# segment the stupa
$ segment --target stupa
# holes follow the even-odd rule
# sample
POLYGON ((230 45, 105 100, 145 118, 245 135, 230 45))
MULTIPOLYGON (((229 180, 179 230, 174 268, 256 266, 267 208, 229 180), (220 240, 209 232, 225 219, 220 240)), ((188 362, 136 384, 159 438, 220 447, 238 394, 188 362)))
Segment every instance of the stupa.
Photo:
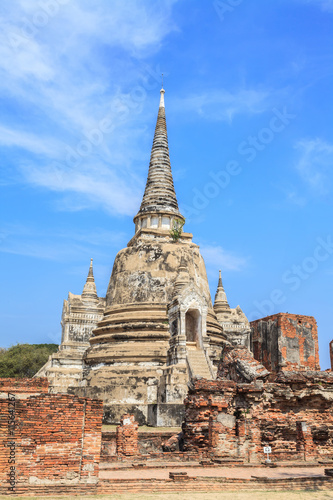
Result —
POLYGON ((147 423, 151 425, 179 425, 183 418, 183 401, 187 393, 187 385, 192 376, 214 379, 223 346, 229 340, 217 316, 220 312, 219 299, 215 304, 215 312, 212 303, 204 261, 200 253, 199 246, 192 242, 193 235, 182 230, 185 220, 179 209, 173 181, 169 154, 164 99, 165 92, 162 88, 146 186, 140 209, 134 218, 135 232, 128 245, 117 254, 106 294, 104 313, 90 337, 89 346, 82 357, 82 375, 78 382, 67 387, 69 393, 102 399, 104 403, 104 422, 109 423, 118 422, 124 413, 132 413, 140 424, 147 423))

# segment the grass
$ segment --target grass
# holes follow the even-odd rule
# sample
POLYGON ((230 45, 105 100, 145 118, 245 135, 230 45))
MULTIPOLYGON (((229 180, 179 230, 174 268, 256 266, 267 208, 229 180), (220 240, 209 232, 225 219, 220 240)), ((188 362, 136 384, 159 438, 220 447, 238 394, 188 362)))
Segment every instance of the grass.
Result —
MULTIPOLYGON (((48 500, 59 500, 63 499, 70 500, 97 500, 101 499, 122 500, 209 500, 298 500, 326 500, 333 499, 333 491, 271 491, 242 491, 212 492, 184 492, 162 493, 131 493, 102 495, 72 496, 65 495, 63 496, 47 496, 48 500)), ((0 495, 0 500, 17 499, 27 498, 30 500, 40 500, 45 497, 37 497, 7 496, 0 495)))

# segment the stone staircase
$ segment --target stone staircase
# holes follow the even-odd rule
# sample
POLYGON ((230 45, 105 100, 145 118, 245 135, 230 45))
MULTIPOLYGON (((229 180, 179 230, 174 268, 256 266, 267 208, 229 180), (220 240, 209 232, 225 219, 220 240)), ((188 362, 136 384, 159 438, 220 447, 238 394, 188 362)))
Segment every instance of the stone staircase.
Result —
POLYGON ((212 379, 212 375, 207 361, 203 350, 199 349, 193 349, 187 351, 187 360, 190 370, 191 377, 200 376, 206 379, 212 379))

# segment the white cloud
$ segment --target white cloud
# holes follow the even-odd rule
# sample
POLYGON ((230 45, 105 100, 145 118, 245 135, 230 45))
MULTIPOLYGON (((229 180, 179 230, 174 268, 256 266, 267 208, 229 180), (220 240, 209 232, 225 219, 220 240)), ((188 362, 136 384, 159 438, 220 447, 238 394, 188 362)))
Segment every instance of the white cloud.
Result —
POLYGON ((246 267, 248 259, 246 258, 237 256, 227 251, 220 246, 208 245, 200 245, 200 250, 202 254, 205 261, 207 267, 214 268, 216 274, 220 268, 222 272, 227 270, 234 271, 240 271, 246 267))
POLYGON ((318 7, 322 10, 326 12, 333 12, 333 0, 300 0, 304 3, 311 4, 318 7))
POLYGON ((305 206, 306 202, 306 198, 302 196, 299 195, 296 190, 291 189, 291 190, 286 191, 286 197, 288 202, 294 205, 301 207, 305 206))
POLYGON ((333 145, 319 138, 313 139, 302 139, 294 146, 299 152, 300 156, 296 168, 303 181, 316 193, 320 195, 326 194, 330 191, 331 185, 331 176, 333 161, 333 145))
POLYGON ((148 158, 142 158, 141 147, 146 131, 137 125, 149 92, 155 84, 158 92, 157 70, 147 67, 144 59, 158 51, 165 37, 176 28, 172 19, 172 7, 176 0, 169 0, 160 5, 154 2, 142 4, 139 0, 114 0, 110 2, 106 0, 58 0, 34 2, 26 0, 1 4, 2 15, 0 22, 0 90, 5 98, 5 111, 0 119, 0 146, 15 154, 15 160, 22 182, 58 192, 61 196, 71 194, 60 206, 72 210, 94 206, 102 207, 108 212, 134 215, 143 192, 144 181, 138 173, 138 161, 148 166, 148 158), (98 144, 93 144, 89 154, 80 155, 74 169, 67 160, 69 150, 76 151, 94 130, 100 130, 101 123, 108 119, 111 125, 98 144), (60 162, 61 166, 54 167, 54 161, 60 162))
POLYGON ((17 224, 11 224, 0 227, 0 252, 21 255, 55 261, 76 261, 78 256, 86 256, 87 263, 91 257, 99 257, 100 260, 106 256, 102 252, 108 252, 110 248, 114 248, 118 250, 120 246, 124 244, 129 237, 123 233, 119 232, 108 231, 98 228, 92 231, 65 231, 61 229, 37 229, 32 226, 17 224))
POLYGON ((253 89, 240 89, 234 92, 231 92, 224 89, 221 89, 199 94, 193 94, 181 100, 181 109, 195 112, 207 119, 221 121, 225 120, 230 121, 237 115, 242 114, 258 114, 264 112, 271 107, 272 92, 267 90, 253 89))
MULTIPOLYGON (((131 216, 139 207, 142 194, 133 183, 124 179, 117 175, 117 173, 110 169, 105 170, 103 163, 99 170, 97 162, 93 165, 88 164, 81 168, 71 169, 61 164, 55 163, 42 168, 34 167, 34 165, 27 165, 24 169, 25 177, 31 184, 49 189, 53 191, 62 193, 73 192, 77 194, 79 203, 83 208, 92 207, 99 207, 112 214, 123 214, 131 216), (80 201, 82 197, 85 202, 80 201)), ((77 201, 72 199, 72 203, 77 201)))
POLYGON ((0 125, 0 145, 7 147, 17 147, 32 153, 35 153, 39 155, 54 156, 58 156, 61 149, 61 144, 49 137, 44 138, 42 142, 37 135, 35 135, 24 131, 18 130, 0 125))

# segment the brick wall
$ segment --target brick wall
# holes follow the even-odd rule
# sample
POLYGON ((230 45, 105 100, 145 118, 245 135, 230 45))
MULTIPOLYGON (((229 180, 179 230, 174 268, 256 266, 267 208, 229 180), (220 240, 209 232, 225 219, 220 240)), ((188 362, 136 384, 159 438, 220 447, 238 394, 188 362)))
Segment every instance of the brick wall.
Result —
POLYGON ((7 393, 9 392, 17 394, 25 394, 29 395, 34 394, 47 393, 48 389, 49 383, 47 378, 0 378, 0 397, 7 397, 7 393))
POLYGON ((284 313, 274 315, 251 322, 251 348, 254 358, 265 366, 268 370, 276 372, 282 370, 320 370, 317 325, 315 319, 311 316, 307 316, 284 313))
POLYGON ((200 451, 204 453, 209 451, 215 444, 213 435, 210 435, 210 426, 216 419, 217 415, 223 412, 233 414, 231 403, 234 398, 237 384, 233 381, 224 381, 200 379, 195 381, 184 401, 185 407, 185 420, 182 427, 184 435, 184 447, 185 451, 196 452, 200 451))
MULTIPOLYGON (((28 491, 29 485, 97 483, 98 473, 100 455, 103 406, 101 401, 61 394, 56 395, 42 394, 24 398, 13 388, 7 398, 0 398, 0 483, 9 485, 10 474, 17 491, 21 492, 28 491)), ((27 389, 30 383, 22 381, 21 388, 27 389)))
MULTIPOLYGON (((163 451, 162 445, 175 435, 175 431, 158 432, 146 431, 148 432, 140 431, 139 427, 138 434, 138 454, 143 456, 150 454, 161 454, 163 451)), ((108 461, 116 458, 116 431, 106 431, 102 433, 101 461, 108 461)))
POLYGON ((248 384, 225 380, 208 381, 201 379, 194 382, 185 401, 185 422, 183 426, 185 446, 186 451, 209 453, 217 456, 253 462, 259 462, 266 459, 262 448, 267 445, 272 447, 272 460, 309 460, 323 458, 333 458, 333 413, 332 409, 333 391, 333 374, 329 372, 296 372, 286 371, 276 376, 275 380, 268 382, 256 381, 248 384))

